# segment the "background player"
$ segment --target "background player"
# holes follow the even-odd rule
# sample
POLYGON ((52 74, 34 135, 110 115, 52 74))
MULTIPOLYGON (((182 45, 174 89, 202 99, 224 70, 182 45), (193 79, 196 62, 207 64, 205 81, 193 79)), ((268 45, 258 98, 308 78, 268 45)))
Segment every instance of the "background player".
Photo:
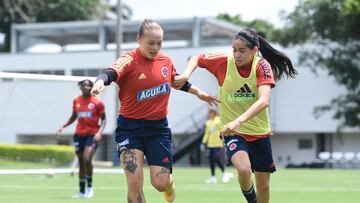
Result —
POLYGON ((227 182, 234 175, 225 171, 224 156, 224 145, 222 139, 219 137, 220 133, 220 117, 219 117, 216 109, 211 107, 208 111, 208 119, 205 125, 205 132, 202 141, 201 149, 204 151, 206 147, 208 149, 209 167, 210 165, 211 177, 205 182, 212 184, 217 183, 217 179, 215 175, 215 170, 217 164, 223 173, 223 182, 227 182))
POLYGON ((77 124, 75 133, 73 137, 73 142, 75 147, 75 151, 78 158, 79 168, 79 182, 80 190, 79 194, 73 196, 73 198, 91 198, 94 194, 92 184, 92 178, 93 170, 92 159, 100 141, 102 132, 106 124, 105 108, 102 102, 97 98, 92 96, 90 93, 93 83, 89 80, 83 80, 78 83, 83 94, 78 96, 73 101, 73 111, 68 121, 58 129, 56 135, 59 136, 63 129, 71 124, 77 119, 77 124), (87 188, 85 192, 86 182, 87 184, 87 188))

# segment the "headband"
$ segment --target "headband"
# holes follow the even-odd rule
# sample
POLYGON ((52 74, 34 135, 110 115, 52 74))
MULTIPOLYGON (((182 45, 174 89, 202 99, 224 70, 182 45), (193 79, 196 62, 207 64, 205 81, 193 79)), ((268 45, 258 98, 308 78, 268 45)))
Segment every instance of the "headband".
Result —
POLYGON ((259 38, 255 35, 248 36, 250 35, 245 32, 241 31, 237 33, 236 36, 241 38, 245 40, 251 44, 251 45, 255 46, 260 47, 260 45, 259 38))

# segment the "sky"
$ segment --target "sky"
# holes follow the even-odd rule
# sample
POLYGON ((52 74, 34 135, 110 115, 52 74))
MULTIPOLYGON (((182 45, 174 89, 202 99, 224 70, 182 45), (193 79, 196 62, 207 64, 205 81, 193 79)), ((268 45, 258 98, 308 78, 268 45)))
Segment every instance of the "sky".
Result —
MULTIPOLYGON (((198 17, 214 17, 220 13, 227 13, 233 16, 238 14, 241 15, 242 19, 248 21, 253 20, 257 18, 267 20, 274 24, 275 26, 279 27, 284 24, 279 15, 279 11, 283 10, 287 13, 293 11, 299 0, 221 0, 120 0, 129 6, 133 9, 133 13, 132 20, 143 20, 144 18, 159 19, 189 18, 197 16, 198 17)), ((110 0, 116 3, 118 0, 110 0)))

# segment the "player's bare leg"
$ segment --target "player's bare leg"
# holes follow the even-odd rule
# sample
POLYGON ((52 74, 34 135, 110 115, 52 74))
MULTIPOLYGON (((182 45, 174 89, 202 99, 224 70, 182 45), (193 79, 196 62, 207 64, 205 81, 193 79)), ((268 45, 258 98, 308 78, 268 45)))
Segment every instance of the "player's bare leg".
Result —
POLYGON ((87 187, 85 194, 86 198, 92 198, 94 195, 92 184, 93 168, 92 159, 95 153, 95 148, 91 146, 89 146, 85 147, 83 158, 86 169, 86 173, 87 187))
POLYGON ((260 203, 269 203, 270 195, 270 173, 260 172, 255 172, 256 186, 257 202, 260 203))
POLYGON ((231 161, 235 167, 237 171, 238 175, 238 180, 242 191, 245 197, 249 203, 256 203, 256 195, 252 179, 251 177, 252 173, 250 160, 247 152, 243 151, 238 151, 231 157, 231 161))
POLYGON ((86 173, 86 167, 84 161, 83 153, 78 152, 77 154, 76 152, 79 162, 79 182, 80 192, 72 197, 72 198, 77 199, 81 198, 85 198, 85 187, 86 181, 85 177, 86 173))
POLYGON ((175 198, 175 187, 172 175, 170 173, 170 169, 160 166, 150 166, 151 183, 159 192, 163 192, 165 198, 167 202, 173 202, 175 198))
POLYGON ((123 151, 122 151, 120 155, 120 159, 126 176, 128 189, 128 194, 127 198, 128 203, 132 202, 141 203, 146 203, 145 197, 143 191, 143 183, 144 179, 143 174, 143 168, 144 156, 143 152, 137 149, 127 149, 123 151))

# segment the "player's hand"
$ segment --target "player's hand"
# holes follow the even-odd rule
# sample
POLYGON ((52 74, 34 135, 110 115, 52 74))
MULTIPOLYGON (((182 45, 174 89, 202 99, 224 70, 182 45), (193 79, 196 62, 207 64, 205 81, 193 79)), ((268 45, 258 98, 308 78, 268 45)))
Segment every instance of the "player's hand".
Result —
POLYGON ((200 146, 200 151, 203 152, 206 150, 206 146, 203 142, 200 146))
POLYGON ((233 121, 228 123, 222 128, 222 129, 220 133, 220 137, 222 137, 222 138, 226 136, 233 135, 234 135, 238 132, 236 131, 240 126, 241 124, 236 120, 233 121))
POLYGON ((97 132, 94 137, 94 141, 98 142, 99 141, 101 140, 101 133, 99 132, 97 132))
POLYGON ((180 75, 175 76, 173 82, 173 86, 175 89, 179 89, 183 87, 185 83, 185 82, 190 78, 182 74, 180 75))
POLYGON ((199 91, 198 95, 197 93, 198 98, 206 102, 211 106, 216 105, 221 102, 220 101, 220 100, 217 99, 217 98, 213 96, 208 94, 208 93, 201 91, 199 91))
POLYGON ((62 126, 57 130, 56 134, 56 138, 59 138, 61 133, 62 133, 63 129, 63 126, 62 126))
POLYGON ((93 86, 91 90, 91 94, 94 96, 95 96, 99 94, 104 91, 105 87, 104 82, 103 80, 97 80, 93 86))

